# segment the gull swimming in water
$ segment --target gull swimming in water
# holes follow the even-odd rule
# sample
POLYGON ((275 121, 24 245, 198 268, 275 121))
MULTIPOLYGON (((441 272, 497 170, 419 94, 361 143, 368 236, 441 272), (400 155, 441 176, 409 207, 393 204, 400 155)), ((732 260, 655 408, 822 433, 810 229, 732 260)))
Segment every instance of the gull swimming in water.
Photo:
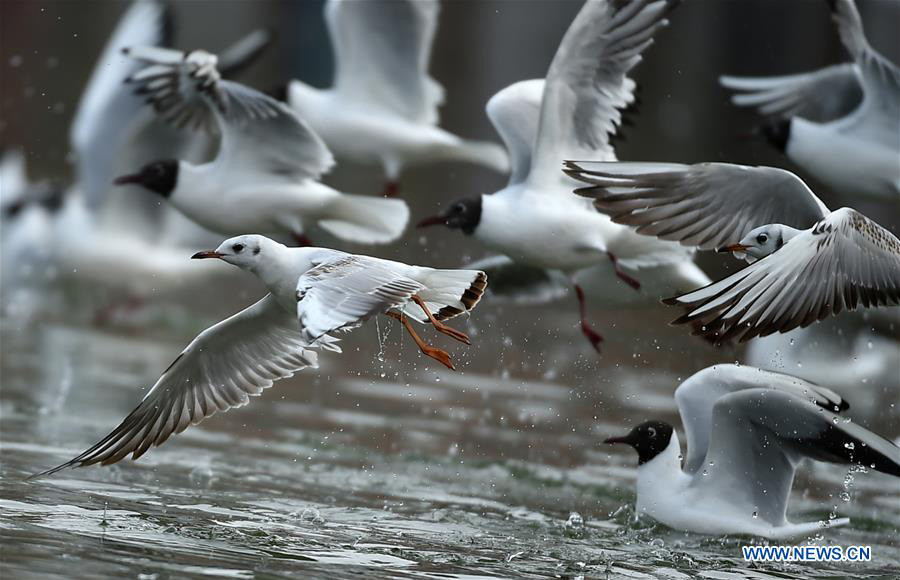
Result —
POLYGON ((154 106, 159 114, 178 127, 190 126, 221 132, 220 147, 215 160, 201 165, 170 159, 149 163, 138 173, 117 178, 116 184, 139 184, 167 199, 170 204, 202 226, 214 232, 231 235, 244 231, 291 235, 302 244, 310 243, 304 232, 309 225, 316 224, 341 239, 362 243, 388 243, 401 236, 410 214, 404 201, 344 194, 317 181, 334 163, 331 153, 316 133, 287 106, 257 91, 237 83, 220 79, 215 55, 199 50, 187 54, 169 49, 138 47, 126 50, 129 55, 150 65, 128 78, 154 106))
POLYGON ((329 0, 323 9, 335 58, 335 71, 333 87, 320 90, 297 80, 291 81, 287 90, 287 101, 325 141, 338 158, 382 167, 387 179, 385 195, 397 195, 399 176, 406 167, 440 161, 461 161, 480 165, 505 173, 510 165, 502 147, 495 143, 466 140, 438 127, 438 108, 444 101, 444 88, 427 73, 440 9, 439 0, 329 0))
POLYGON ((723 86, 738 92, 731 99, 737 106, 756 106, 761 114, 781 119, 763 127, 763 132, 773 144, 783 151, 797 164, 838 191, 853 195, 859 193, 896 200, 900 192, 900 139, 897 134, 900 115, 900 68, 873 49, 864 35, 861 19, 853 0, 830 0, 830 4, 840 37, 854 62, 831 66, 811 72, 777 77, 747 77, 721 76, 720 81, 723 86))
POLYGON ((900 304, 900 241, 893 234, 851 207, 830 211, 799 177, 788 171, 769 167, 751 167, 720 163, 687 164, 578 162, 567 162, 567 173, 589 185, 575 192, 594 199, 595 206, 619 223, 637 227, 636 232, 704 249, 732 252, 750 263, 748 267, 703 288, 666 300, 666 304, 684 306, 688 311, 674 323, 693 323, 696 333, 722 343, 736 337, 742 341, 805 326, 841 311, 900 304))
POLYGON ((602 337, 588 322, 584 290, 575 278, 576 272, 600 265, 614 271, 618 278, 636 290, 641 284, 622 269, 660 266, 690 261, 693 251, 669 242, 652 241, 616 224, 571 191, 575 183, 559 171, 562 160, 573 155, 616 159, 609 137, 617 129, 623 108, 634 101, 634 82, 625 75, 641 60, 641 53, 652 44, 654 34, 667 24, 666 15, 676 3, 668 0, 641 0, 627 4, 598 0, 587 0, 567 31, 551 63, 546 80, 519 81, 495 94, 486 105, 487 113, 510 152, 513 170, 507 187, 496 193, 457 200, 441 213, 418 222, 419 227, 438 225, 460 230, 513 262, 532 268, 562 271, 574 288, 579 302, 581 331, 598 353, 602 337))
POLYGON ((672 426, 662 421, 649 421, 636 426, 627 436, 606 438, 606 443, 631 445, 638 454, 636 511, 673 528, 706 534, 744 534, 774 539, 816 534, 820 530, 849 523, 847 518, 794 524, 787 520, 787 507, 797 464, 805 458, 832 463, 857 465, 900 477, 900 448, 857 424, 840 419, 850 406, 834 392, 796 377, 745 366, 719 364, 696 373, 676 388, 675 397, 687 441, 686 458, 683 462, 680 442, 672 426))
POLYGON ((163 444, 170 436, 218 412, 243 406, 278 381, 317 363, 316 347, 341 352, 331 332, 353 329, 380 312, 401 321, 424 354, 453 369, 448 353, 428 344, 413 330, 410 320, 432 325, 435 330, 469 345, 468 336, 446 325, 442 321, 473 310, 487 285, 484 273, 470 270, 441 270, 315 247, 290 248, 260 235, 243 235, 224 241, 216 250, 196 253, 194 259, 219 259, 256 275, 270 292, 253 305, 201 332, 166 370, 137 407, 121 424, 102 440, 72 460, 32 477, 45 476, 70 467, 116 463, 130 454, 136 460, 151 447, 163 444))

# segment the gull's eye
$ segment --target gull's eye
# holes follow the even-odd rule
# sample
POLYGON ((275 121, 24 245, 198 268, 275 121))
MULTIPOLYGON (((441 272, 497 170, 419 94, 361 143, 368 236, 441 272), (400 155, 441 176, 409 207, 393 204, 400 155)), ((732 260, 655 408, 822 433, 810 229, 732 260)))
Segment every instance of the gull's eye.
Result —
POLYGON ((656 436, 656 429, 652 427, 649 427, 648 429, 648 433, 651 438, 655 438, 656 436))
POLYGON ((466 209, 465 205, 462 203, 457 203, 454 207, 454 212, 459 213, 464 213, 466 209))
POLYGON ((764 233, 760 233, 756 238, 757 243, 761 245, 765 244, 766 243, 768 239, 768 235, 764 233))
POLYGON ((236 253, 240 253, 244 248, 244 245, 239 243, 232 246, 232 250, 236 253))

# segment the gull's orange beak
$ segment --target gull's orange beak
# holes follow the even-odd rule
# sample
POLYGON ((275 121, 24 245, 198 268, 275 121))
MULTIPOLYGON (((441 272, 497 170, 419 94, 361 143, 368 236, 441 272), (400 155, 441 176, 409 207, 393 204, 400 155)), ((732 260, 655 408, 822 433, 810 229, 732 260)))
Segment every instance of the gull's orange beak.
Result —
POLYGON ((190 259, 198 259, 217 258, 221 258, 225 255, 215 251, 202 251, 194 254, 190 259))
POLYGON ((745 252, 749 247, 739 243, 738 244, 734 244, 726 246, 721 247, 716 250, 720 253, 731 252, 745 252))

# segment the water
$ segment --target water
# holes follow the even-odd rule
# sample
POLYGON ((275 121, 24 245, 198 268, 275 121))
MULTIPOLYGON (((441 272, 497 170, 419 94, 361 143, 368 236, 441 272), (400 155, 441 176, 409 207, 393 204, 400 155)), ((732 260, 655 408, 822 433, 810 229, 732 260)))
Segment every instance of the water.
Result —
MULTIPOLYGON (((599 441, 651 416, 678 423, 671 394, 678 381, 708 363, 736 357, 695 343, 661 324, 657 342, 635 339, 637 311, 604 312, 608 351, 600 360, 582 344, 569 311, 537 320, 527 329, 495 323, 513 345, 492 338, 490 320, 501 321, 530 309, 486 305, 469 327, 475 346, 451 348, 463 372, 446 372, 417 354, 411 342, 381 321, 381 343, 374 324, 345 337, 345 355, 323 355, 323 367, 279 383, 247 407, 206 420, 132 463, 70 470, 37 482, 23 482, 24 476, 68 459, 114 427, 193 333, 207 323, 203 315, 168 316, 181 324, 162 325, 150 306, 137 323, 103 328, 65 323, 51 317, 24 325, 3 321, 0 529, 6 577, 110 577, 269 577, 286 575, 412 577, 470 578, 484 576, 639 578, 742 578, 751 572, 740 558, 740 546, 754 539, 706 537, 674 531, 649 521, 635 521, 633 509, 636 458, 626 450, 606 448, 599 441), (544 360, 529 358, 517 345, 539 335, 544 360)), ((846 468, 819 464, 800 470, 790 508, 794 520, 824 519, 832 509, 855 520, 851 527, 826 531, 818 542, 873 545, 874 564, 757 565, 753 578, 860 578, 895 573, 900 565, 900 493, 895 480, 876 473, 853 473, 851 502, 840 496, 850 490, 846 468)), ((640 315, 651 320, 669 313, 654 308, 640 315)))

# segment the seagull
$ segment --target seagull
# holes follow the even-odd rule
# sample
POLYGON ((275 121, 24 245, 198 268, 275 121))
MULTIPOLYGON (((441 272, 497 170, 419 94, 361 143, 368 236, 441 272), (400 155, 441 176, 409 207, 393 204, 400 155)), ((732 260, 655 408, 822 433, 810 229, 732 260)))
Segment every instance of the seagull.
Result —
POLYGON ((406 167, 437 161, 460 161, 481 165, 501 173, 508 171, 508 159, 503 149, 495 143, 466 140, 438 127, 438 108, 444 101, 444 88, 427 73, 440 7, 438 0, 329 0, 324 6, 324 14, 334 53, 336 66, 333 87, 321 90, 296 80, 289 82, 286 101, 312 126, 339 158, 370 165, 381 165, 387 180, 385 196, 397 196, 399 176, 406 167))
POLYGON ((333 333, 353 329, 380 312, 401 321, 423 353, 454 369, 448 353, 426 344, 411 326, 410 320, 432 325, 435 330, 469 345, 467 335, 446 325, 443 321, 474 309, 486 287, 485 273, 471 270, 441 270, 315 247, 290 248, 261 235, 241 235, 224 241, 216 250, 195 253, 192 259, 218 259, 256 275, 270 292, 256 303, 200 333, 170 365, 131 414, 105 438, 70 461, 32 477, 46 476, 69 467, 116 463, 130 454, 134 460, 172 436, 216 413, 243 406, 277 381, 318 363, 316 349, 341 352, 333 333))
POLYGON ((620 110, 633 101, 634 82, 625 75, 640 61, 642 51, 651 44, 654 33, 667 24, 665 16, 676 2, 665 0, 640 0, 626 5, 602 0, 588 0, 568 29, 551 64, 546 80, 538 79, 517 82, 494 95, 487 104, 487 113, 510 152, 513 167, 508 185, 497 193, 454 201, 446 211, 418 222, 419 227, 442 225, 473 236, 486 247, 519 264, 535 268, 563 271, 575 289, 581 312, 581 331, 597 352, 602 338, 588 323, 584 290, 574 279, 574 272, 600 264, 611 266, 618 278, 636 290, 641 285, 622 268, 645 268, 690 260, 693 251, 675 244, 653 240, 652 244, 627 228, 616 225, 572 192, 574 182, 559 172, 560 161, 570 155, 590 155, 612 160, 616 158, 609 141, 621 118, 620 110))
POLYGON ((316 224, 342 240, 363 243, 386 243, 396 240, 402 233, 408 220, 408 209, 404 201, 343 194, 317 181, 334 163, 331 153, 314 131, 289 108, 268 96, 238 83, 220 79, 216 55, 200 50, 189 53, 152 47, 135 47, 124 50, 127 54, 149 65, 128 78, 166 120, 178 127, 190 126, 221 132, 221 145, 215 160, 200 165, 169 159, 152 162, 136 173, 118 178, 116 184, 138 184, 168 200, 171 205, 208 230, 225 235, 248 231, 290 235, 302 244, 309 244, 303 232, 308 225, 316 224))
POLYGON ((643 163, 567 162, 566 173, 590 185, 575 192, 593 199, 597 209, 610 215, 615 222, 636 227, 636 232, 700 248, 731 252, 751 265, 703 288, 664 301, 668 304, 685 307, 688 312, 673 323, 693 323, 695 332, 720 343, 738 337, 741 342, 778 332, 786 332, 847 310, 900 304, 900 239, 861 213, 846 207, 831 212, 798 176, 784 169, 716 163, 685 165, 666 163, 643 163))
POLYGON ((833 391, 788 375, 737 365, 718 365, 701 370, 682 383, 674 393, 687 441, 686 459, 683 464, 679 439, 672 426, 662 421, 649 421, 636 426, 627 436, 606 438, 607 444, 628 444, 638 453, 636 511, 673 528, 703 534, 743 534, 773 539, 813 534, 825 528, 848 524, 847 518, 793 524, 785 518, 796 465, 804 458, 833 463, 856 465, 900 477, 900 448, 840 415, 850 406, 833 391))
POLYGON ((896 200, 900 192, 900 140, 896 134, 900 114, 900 68, 873 49, 865 38, 861 19, 853 0, 829 0, 839 34, 853 62, 831 66, 811 72, 777 77, 747 77, 721 76, 721 85, 738 92, 731 98, 735 105, 757 107, 758 112, 777 119, 762 129, 771 142, 801 167, 838 191, 864 194, 896 200))

